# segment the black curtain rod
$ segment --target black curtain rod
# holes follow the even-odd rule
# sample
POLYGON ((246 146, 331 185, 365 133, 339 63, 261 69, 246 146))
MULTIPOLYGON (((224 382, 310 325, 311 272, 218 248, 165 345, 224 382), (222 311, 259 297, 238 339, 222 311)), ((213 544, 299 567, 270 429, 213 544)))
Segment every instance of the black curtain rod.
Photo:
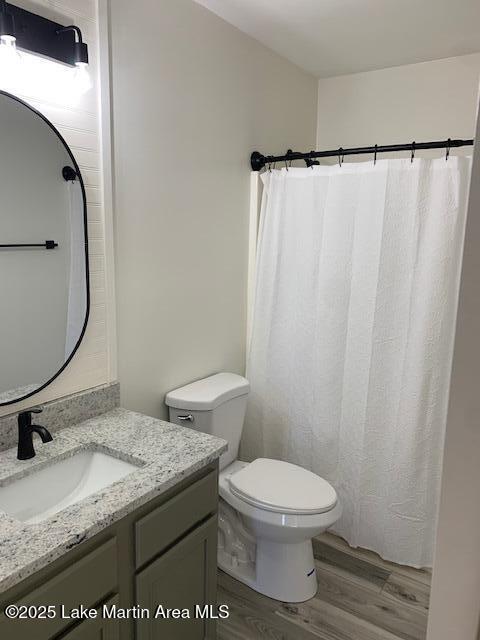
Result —
POLYGON ((466 146, 471 146, 475 143, 473 139, 450 139, 442 141, 436 141, 419 143, 413 142, 408 144, 378 145, 366 147, 348 148, 343 148, 321 151, 312 151, 304 153, 288 150, 285 155, 277 156, 266 156, 255 150, 251 155, 251 167, 253 171, 259 171, 267 165, 273 164, 277 162, 291 162, 295 160, 304 160, 308 167, 315 163, 312 161, 317 158, 338 157, 341 163, 344 156, 366 154, 373 154, 374 158, 378 153, 409 151, 413 154, 418 150, 433 149, 447 149, 447 154, 451 148, 456 148, 466 146))

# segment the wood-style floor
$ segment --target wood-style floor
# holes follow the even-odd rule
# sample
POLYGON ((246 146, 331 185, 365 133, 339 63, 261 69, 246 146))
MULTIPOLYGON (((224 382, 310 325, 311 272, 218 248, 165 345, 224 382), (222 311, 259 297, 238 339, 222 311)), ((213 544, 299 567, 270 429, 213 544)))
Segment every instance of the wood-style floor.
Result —
POLYGON ((257 593, 219 570, 219 604, 229 604, 230 617, 218 623, 218 640, 425 640, 430 586, 430 573, 386 562, 374 553, 359 549, 353 550, 341 539, 330 534, 324 534, 314 541, 314 551, 319 588, 316 597, 307 602, 297 605, 280 603, 257 593))

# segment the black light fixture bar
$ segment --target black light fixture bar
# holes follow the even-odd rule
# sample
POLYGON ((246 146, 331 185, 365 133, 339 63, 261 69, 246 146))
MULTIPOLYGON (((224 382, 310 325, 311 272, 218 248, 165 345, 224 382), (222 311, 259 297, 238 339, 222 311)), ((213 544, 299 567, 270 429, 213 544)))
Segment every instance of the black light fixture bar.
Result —
POLYGON ((80 28, 72 26, 66 26, 33 13, 9 3, 0 0, 0 34, 12 35, 16 37, 17 48, 73 66, 78 62, 88 62, 87 46, 82 40, 80 28), (9 33, 13 22, 14 33, 9 33))
POLYGON ((43 248, 47 250, 51 250, 58 247, 58 243, 52 240, 47 240, 43 243, 34 244, 0 244, 0 248, 43 248))
POLYGON ((413 154, 418 150, 435 149, 446 149, 457 148, 467 146, 471 146, 475 143, 473 139, 450 139, 442 141, 435 141, 419 143, 414 142, 405 144, 383 145, 378 145, 366 147, 347 148, 343 148, 320 151, 312 151, 304 153, 288 150, 285 155, 275 156, 266 156, 255 150, 251 155, 251 167, 253 171, 259 171, 267 165, 273 164, 279 162, 285 162, 289 163, 295 160, 304 160, 308 167, 316 163, 312 162, 317 158, 336 157, 343 161, 343 156, 372 154, 376 158, 376 154, 383 153, 409 151, 413 154))

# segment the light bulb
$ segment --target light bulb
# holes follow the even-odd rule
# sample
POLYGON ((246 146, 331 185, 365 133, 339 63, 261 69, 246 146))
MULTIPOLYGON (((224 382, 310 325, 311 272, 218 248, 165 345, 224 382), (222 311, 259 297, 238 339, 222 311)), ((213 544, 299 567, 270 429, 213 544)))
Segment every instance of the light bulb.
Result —
POLYGON ((20 55, 16 48, 16 37, 9 35, 0 35, 0 87, 13 88, 18 80, 19 68, 21 60, 20 55))
POLYGON ((79 94, 83 94, 92 88, 92 81, 88 69, 88 63, 78 62, 75 64, 74 79, 73 77, 74 85, 74 91, 79 94))
POLYGON ((8 48, 13 48, 16 52, 16 37, 11 35, 1 35, 0 38, 0 45, 4 46, 8 48))

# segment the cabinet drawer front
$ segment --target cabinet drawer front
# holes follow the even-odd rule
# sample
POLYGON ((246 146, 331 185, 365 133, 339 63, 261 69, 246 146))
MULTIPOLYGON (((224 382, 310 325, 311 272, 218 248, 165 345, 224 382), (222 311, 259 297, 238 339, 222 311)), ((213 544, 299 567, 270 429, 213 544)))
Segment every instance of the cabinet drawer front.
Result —
MULTIPOLYGON (((8 620, 2 611, 0 617, 0 638, 12 640, 31 638, 37 640, 47 640, 74 622, 76 620, 62 618, 61 604, 66 612, 81 605, 89 607, 99 602, 117 589, 117 554, 116 537, 108 541, 49 580, 14 603, 18 606, 23 605, 37 607, 44 605, 56 605, 56 617, 51 619, 15 620, 8 620)), ((5 602, 4 606, 13 603, 5 602)))
POLYGON ((212 472, 138 521, 135 526, 135 544, 136 564, 137 568, 143 565, 163 551, 169 545, 198 523, 209 515, 216 512, 218 503, 218 483, 216 470, 212 472))

